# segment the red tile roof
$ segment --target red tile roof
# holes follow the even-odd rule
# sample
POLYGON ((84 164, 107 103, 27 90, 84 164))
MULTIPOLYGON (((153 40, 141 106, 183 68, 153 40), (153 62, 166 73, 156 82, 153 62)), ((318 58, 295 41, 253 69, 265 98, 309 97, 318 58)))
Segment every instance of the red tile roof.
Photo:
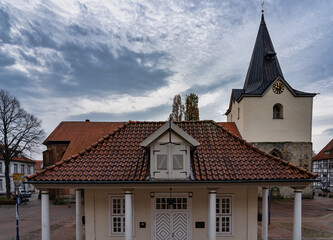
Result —
POLYGON ((317 155, 313 157, 313 160, 318 160, 329 159, 333 159, 333 138, 317 155))
POLYGON ((61 122, 51 134, 47 138, 47 139, 42 143, 46 145, 51 144, 54 142, 69 142, 69 145, 66 150, 62 158, 62 160, 67 158, 88 147, 102 137, 116 129, 118 127, 124 124, 123 122, 93 122, 87 121, 83 122, 73 121, 69 121, 67 122, 61 122))
POLYGON ((223 127, 230 132, 240 137, 241 137, 237 127, 235 123, 233 122, 217 122, 217 124, 223 127))
MULTIPOLYGON (((253 181, 257 180, 262 181, 284 180, 286 181, 315 179, 316 175, 280 159, 267 154, 247 143, 246 141, 227 131, 222 127, 212 121, 186 121, 184 122, 174 122, 181 128, 195 139, 200 142, 200 146, 195 149, 193 153, 192 167, 193 177, 192 181, 253 181)), ((146 182, 149 178, 149 155, 145 149, 140 147, 140 143, 162 126, 165 122, 130 122, 124 124, 120 127, 86 149, 73 156, 48 167, 42 171, 29 177, 29 181, 98 181, 102 182, 115 181, 137 181, 146 182)))
MULTIPOLYGON (((13 156, 12 161, 23 162, 27 163, 31 163, 35 164, 35 161, 28 158, 24 156, 20 156, 22 157, 14 157, 13 156)), ((5 159, 2 157, 4 156, 0 154, 0 159, 5 159)))

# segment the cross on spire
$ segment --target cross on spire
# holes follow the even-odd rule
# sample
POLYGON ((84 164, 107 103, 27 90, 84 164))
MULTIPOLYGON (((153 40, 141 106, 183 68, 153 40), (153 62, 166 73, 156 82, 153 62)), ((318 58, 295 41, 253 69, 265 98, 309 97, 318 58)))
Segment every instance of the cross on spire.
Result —
POLYGON ((264 13, 264 0, 261 5, 262 7, 262 13, 264 13))

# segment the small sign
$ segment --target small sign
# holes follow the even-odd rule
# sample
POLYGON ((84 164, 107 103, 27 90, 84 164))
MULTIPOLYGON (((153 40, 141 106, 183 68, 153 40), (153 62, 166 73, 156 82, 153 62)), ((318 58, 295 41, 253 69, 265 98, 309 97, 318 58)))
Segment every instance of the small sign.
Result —
POLYGON ((15 173, 14 172, 13 177, 14 184, 18 185, 22 184, 22 183, 24 180, 24 174, 20 173, 22 174, 15 173))
POLYGON ((202 221, 198 222, 195 222, 195 228, 205 228, 205 222, 200 222, 202 221))

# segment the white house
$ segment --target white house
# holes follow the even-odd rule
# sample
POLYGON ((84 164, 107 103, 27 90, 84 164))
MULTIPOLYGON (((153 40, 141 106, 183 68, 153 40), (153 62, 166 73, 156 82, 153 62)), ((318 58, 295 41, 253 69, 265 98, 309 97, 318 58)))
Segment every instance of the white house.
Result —
MULTIPOLYGON (((26 177, 35 173, 34 171, 34 167, 35 161, 34 161, 23 156, 16 156, 18 157, 14 157, 9 166, 10 171, 11 191, 12 192, 14 192, 13 174, 16 173, 24 173, 25 177, 26 177)), ((5 169, 5 163, 3 158, 0 154, 0 195, 2 194, 6 194, 6 188, 5 169)), ((25 187, 26 191, 33 191, 35 187, 31 184, 25 184, 25 187)), ((20 188, 22 189, 24 188, 23 184, 20 188)))
POLYGON ((143 239, 198 239, 257 239, 258 188, 263 187, 263 237, 267 240, 267 222, 268 216, 267 207, 267 187, 274 185, 289 186, 295 191, 294 239, 301 239, 301 199, 302 189, 315 179, 315 174, 259 150, 213 121, 165 122, 136 122, 130 121, 72 157, 65 159, 30 177, 29 181, 42 191, 42 240, 50 238, 49 189, 74 188, 77 193, 77 239, 81 239, 82 233, 81 218, 82 214, 81 193, 84 192, 84 213, 86 221, 86 239, 143 239))

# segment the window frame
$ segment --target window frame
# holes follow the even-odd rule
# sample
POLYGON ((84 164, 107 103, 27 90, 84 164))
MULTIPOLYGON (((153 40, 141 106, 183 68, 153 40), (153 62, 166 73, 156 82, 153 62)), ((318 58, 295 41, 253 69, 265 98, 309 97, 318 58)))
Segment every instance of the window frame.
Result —
MULTIPOLYGON (((219 201, 220 206, 222 203, 222 199, 230 199, 230 206, 231 204, 230 210, 231 212, 227 214, 225 213, 217 213, 217 207, 216 210, 216 219, 218 218, 222 219, 222 217, 229 217, 230 219, 230 231, 228 232, 222 232, 222 221, 220 221, 220 226, 219 224, 220 231, 216 231, 216 235, 219 236, 233 236, 234 234, 234 195, 232 194, 217 194, 216 197, 216 205, 218 199, 219 201)), ((221 210, 221 207, 220 208, 221 210)))
POLYGON ((18 165, 19 164, 15 163, 13 165, 13 173, 18 173, 18 165))
MULTIPOLYGON (((117 233, 119 232, 113 232, 113 221, 112 217, 115 216, 119 216, 123 218, 124 220, 124 227, 125 227, 125 210, 126 211, 125 206, 125 195, 117 194, 112 194, 110 195, 109 196, 109 236, 125 236, 125 228, 124 230, 124 231, 117 233), (123 209, 124 209, 123 214, 113 214, 113 199, 118 199, 116 198, 124 200, 123 201, 123 209)), ((135 236, 134 213, 134 195, 132 194, 132 234, 133 238, 135 236)))
POLYGON ((0 178, 0 190, 3 190, 3 180, 4 179, 0 178))
POLYGON ((0 164, 0 174, 3 173, 3 166, 1 161, 0 164))
POLYGON ((31 174, 31 166, 28 165, 27 168, 27 174, 31 174))
POLYGON ((21 166, 21 173, 23 173, 24 175, 25 171, 25 167, 22 163, 21 166))
POLYGON ((282 119, 284 118, 283 109, 283 105, 279 103, 275 103, 277 104, 274 104, 273 109, 273 119, 282 119), (276 108, 278 108, 278 115, 277 117, 277 112, 276 108))

